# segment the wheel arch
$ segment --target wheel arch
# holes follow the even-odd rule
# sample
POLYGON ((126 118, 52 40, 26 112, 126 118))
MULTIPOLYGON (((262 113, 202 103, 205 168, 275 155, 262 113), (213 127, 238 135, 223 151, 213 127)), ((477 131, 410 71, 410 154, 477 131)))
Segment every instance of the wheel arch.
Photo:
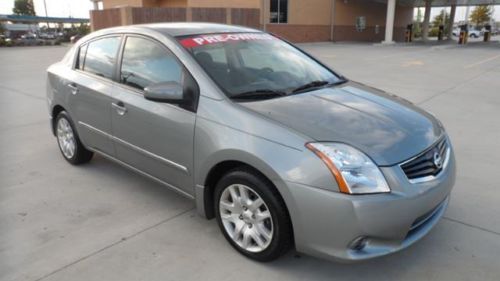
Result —
POLYGON ((276 189, 287 208, 287 212, 289 213, 286 197, 286 191, 283 187, 284 183, 278 173, 262 160, 246 152, 238 151, 227 151, 223 154, 238 155, 242 157, 220 158, 210 161, 210 164, 206 164, 198 176, 195 195, 198 212, 208 219, 214 218, 215 214, 214 197, 215 184, 229 171, 240 168, 249 170, 261 176, 268 181, 269 184, 276 189))
POLYGON ((57 104, 52 108, 51 113, 51 127, 53 135, 55 135, 56 134, 55 129, 55 124, 57 116, 60 112, 65 111, 65 108, 62 106, 58 104, 57 104))

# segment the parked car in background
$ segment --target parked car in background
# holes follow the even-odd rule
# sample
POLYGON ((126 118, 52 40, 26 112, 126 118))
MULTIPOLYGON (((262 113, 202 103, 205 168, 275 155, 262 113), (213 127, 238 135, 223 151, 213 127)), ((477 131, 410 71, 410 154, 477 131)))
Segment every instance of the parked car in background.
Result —
POLYGON ((57 38, 56 34, 52 33, 40 33, 39 36, 40 39, 53 40, 57 38))
POLYGON ((426 235, 438 222, 446 210, 455 177, 455 160, 451 142, 442 124, 431 114, 401 98, 347 79, 297 47, 274 36, 255 29, 217 24, 191 23, 169 23, 119 27, 101 30, 79 40, 61 61, 49 67, 47 75, 47 96, 52 128, 62 155, 71 164, 82 164, 90 161, 96 152, 160 183, 195 201, 198 212, 208 218, 215 218, 228 243, 242 254, 257 261, 271 261, 294 247, 300 252, 320 257, 351 261, 360 261, 393 253, 411 245, 426 235))
POLYGON ((77 34, 79 35, 75 35, 70 37, 70 41, 71 43, 75 43, 83 37, 84 36, 77 34))
MULTIPOLYGON (((483 31, 475 29, 471 29, 468 31, 470 39, 471 38, 478 38, 483 35, 483 31)), ((460 31, 462 31, 458 28, 456 29, 454 29, 452 33, 453 35, 458 37, 460 35, 460 31)))
POLYGON ((19 45, 29 46, 34 45, 38 45, 42 43, 43 43, 41 39, 37 37, 37 35, 36 34, 28 33, 23 35, 22 34, 21 38, 16 40, 16 44, 19 45))
POLYGON ((481 30, 475 29, 470 29, 469 32, 469 37, 474 38, 478 38, 483 35, 483 32, 481 30))

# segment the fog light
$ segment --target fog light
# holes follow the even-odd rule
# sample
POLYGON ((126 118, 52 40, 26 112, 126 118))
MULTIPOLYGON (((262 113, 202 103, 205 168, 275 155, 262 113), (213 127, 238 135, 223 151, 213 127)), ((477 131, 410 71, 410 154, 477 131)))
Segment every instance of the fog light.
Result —
POLYGON ((356 251, 360 251, 361 250, 366 246, 367 242, 367 238, 362 236, 355 238, 349 245, 349 248, 356 251))

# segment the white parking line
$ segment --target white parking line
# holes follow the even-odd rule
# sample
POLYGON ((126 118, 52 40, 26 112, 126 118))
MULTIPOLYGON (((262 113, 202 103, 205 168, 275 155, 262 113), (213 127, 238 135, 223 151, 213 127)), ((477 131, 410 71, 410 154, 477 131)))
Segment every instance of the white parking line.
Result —
POLYGON ((491 57, 481 61, 468 65, 464 67, 466 69, 474 67, 490 61, 494 60, 498 58, 500 58, 500 55, 496 55, 496 56, 491 57))

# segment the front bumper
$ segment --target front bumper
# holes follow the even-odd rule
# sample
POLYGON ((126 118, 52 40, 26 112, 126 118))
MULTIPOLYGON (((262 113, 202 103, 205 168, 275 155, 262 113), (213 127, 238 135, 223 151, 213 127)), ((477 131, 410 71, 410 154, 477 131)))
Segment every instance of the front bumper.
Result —
POLYGON ((381 256, 395 252, 410 246, 428 233, 437 223, 444 213, 448 205, 450 193, 455 181, 455 160, 452 152, 450 154, 450 161, 446 169, 442 171, 438 177, 432 181, 415 184, 410 183, 399 166, 385 167, 381 169, 391 188, 391 193, 366 195, 349 195, 316 188, 296 183, 286 182, 292 202, 287 202, 292 219, 297 251, 319 257, 344 261, 359 261, 381 256), (366 245, 361 249, 352 249, 352 242, 361 237, 365 238, 366 245))

